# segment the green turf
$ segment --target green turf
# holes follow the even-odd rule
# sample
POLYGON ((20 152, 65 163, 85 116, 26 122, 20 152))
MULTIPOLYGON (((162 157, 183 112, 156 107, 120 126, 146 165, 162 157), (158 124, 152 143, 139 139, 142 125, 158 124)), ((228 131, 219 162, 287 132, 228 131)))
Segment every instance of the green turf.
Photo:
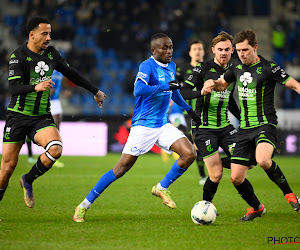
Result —
MULTIPOLYGON (((161 180, 172 164, 173 160, 163 164, 159 155, 149 154, 140 157, 133 168, 122 178, 111 185, 93 205, 87 214, 85 223, 75 223, 72 219, 75 207, 81 202, 98 180, 100 176, 113 167, 119 158, 120 154, 110 154, 105 157, 61 157, 66 167, 53 169, 34 182, 34 191, 36 204, 33 209, 27 208, 23 202, 22 191, 19 184, 19 178, 30 169, 26 156, 20 156, 19 163, 10 181, 10 185, 0 206, 0 249, 180 249, 259 249, 281 247, 297 248, 300 244, 280 245, 275 246, 268 242, 268 237, 299 237, 300 213, 294 212, 283 196, 281 192, 258 166, 248 173, 248 178, 252 183, 258 196, 267 208, 267 214, 251 222, 241 223, 237 221, 245 214, 247 205, 239 196, 231 183, 229 170, 225 169, 223 179, 214 200, 215 205, 221 215, 213 225, 207 226, 197 226, 190 220, 190 211, 194 203, 202 199, 202 188, 198 183, 199 178, 195 163, 187 172, 170 187, 172 198, 177 202, 177 209, 173 210, 163 205, 160 199, 151 195, 151 187, 161 180)), ((295 193, 300 194, 300 186, 299 182, 300 172, 300 159, 295 157, 277 157, 276 160, 281 167, 295 193)))

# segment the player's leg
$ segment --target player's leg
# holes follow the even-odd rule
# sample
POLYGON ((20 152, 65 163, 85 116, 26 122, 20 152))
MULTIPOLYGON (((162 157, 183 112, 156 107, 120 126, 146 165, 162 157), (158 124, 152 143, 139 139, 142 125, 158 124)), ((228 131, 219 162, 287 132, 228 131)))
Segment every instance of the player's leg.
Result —
POLYGON ((258 199, 254 192, 253 186, 251 184, 246 178, 246 174, 249 168, 254 164, 255 160, 255 144, 256 128, 245 130, 239 129, 236 138, 236 144, 233 149, 233 153, 231 159, 231 180, 238 192, 241 196, 251 207, 250 209, 247 209, 247 212, 244 217, 242 217, 240 221, 250 221, 260 216, 265 213, 265 208, 261 202, 258 199))
POLYGON ((170 196, 170 192, 168 191, 168 187, 180 177, 194 161, 196 157, 196 153, 194 148, 190 141, 186 138, 184 134, 176 128, 170 124, 166 124, 161 128, 162 132, 156 144, 169 153, 176 152, 180 157, 174 163, 170 170, 160 182, 152 188, 152 194, 159 197, 163 200, 164 204, 171 208, 177 208, 175 203, 170 196))
POLYGON ((99 180, 95 186, 89 193, 83 201, 76 207, 73 219, 76 222, 84 222, 86 213, 92 204, 100 195, 111 184, 117 179, 121 177, 133 166, 137 159, 139 155, 146 153, 151 150, 157 139, 159 135, 159 130, 145 127, 141 126, 135 126, 137 127, 132 127, 127 141, 125 145, 120 159, 114 168, 105 173, 99 180))
POLYGON ((289 185, 285 177, 277 163, 272 160, 272 157, 274 149, 273 145, 267 142, 262 142, 257 145, 256 152, 256 160, 259 165, 264 169, 268 176, 282 191, 284 195, 288 202, 289 203, 290 203, 294 210, 298 212, 300 209, 300 199, 294 194, 289 185))
POLYGON ((26 139, 26 143, 28 150, 28 163, 32 164, 36 162, 36 160, 33 156, 32 149, 32 142, 27 136, 26 139))
POLYGON ((37 161, 33 166, 29 172, 21 177, 20 182, 21 186, 24 191, 24 199, 26 206, 32 208, 34 205, 34 198, 32 190, 32 185, 33 181, 41 176, 47 172, 52 166, 57 159, 61 156, 62 152, 62 145, 61 138, 59 132, 56 127, 50 126, 37 131, 34 136, 34 141, 39 145, 45 148, 46 152, 40 155, 37 161))
POLYGON ((208 170, 208 174, 209 176, 206 181, 203 188, 203 200, 209 201, 211 202, 214 197, 214 196, 217 191, 218 186, 221 180, 223 173, 223 168, 219 153, 217 151, 216 153, 204 159, 205 164, 208 170))
POLYGON ((18 156, 21 148, 24 142, 21 142, 17 143, 3 143, 2 154, 1 166, 0 171, 0 201, 1 201, 3 197, 9 182, 9 180, 15 169, 17 165, 18 161, 18 156))
MULTIPOLYGON (((54 123, 55 123, 58 130, 59 130, 61 121, 62 121, 62 113, 55 113, 57 114, 53 115, 54 123)), ((55 167, 61 168, 64 167, 64 163, 59 160, 55 160, 57 161, 52 165, 55 167)), ((52 105, 51 108, 52 110, 52 105)))
POLYGON ((73 219, 76 222, 84 222, 86 212, 91 206, 94 202, 105 190, 107 188, 117 179, 121 177, 133 166, 136 161, 138 157, 139 156, 134 156, 127 154, 122 154, 118 162, 113 169, 110 170, 103 175, 89 193, 83 201, 76 207, 73 219))
POLYGON ((232 163, 231 166, 231 180, 238 192, 241 196, 251 207, 250 209, 247 209, 247 213, 239 220, 242 221, 250 221, 256 218, 257 217, 259 217, 265 213, 265 209, 264 205, 260 202, 254 192, 253 186, 251 184, 246 178, 246 174, 248 170, 248 166, 240 164, 232 163))
POLYGON ((199 185, 203 186, 205 183, 208 177, 206 176, 205 171, 205 163, 202 156, 201 157, 201 153, 198 151, 200 150, 196 150, 197 157, 196 158, 196 162, 198 169, 200 177, 199 184, 199 185))

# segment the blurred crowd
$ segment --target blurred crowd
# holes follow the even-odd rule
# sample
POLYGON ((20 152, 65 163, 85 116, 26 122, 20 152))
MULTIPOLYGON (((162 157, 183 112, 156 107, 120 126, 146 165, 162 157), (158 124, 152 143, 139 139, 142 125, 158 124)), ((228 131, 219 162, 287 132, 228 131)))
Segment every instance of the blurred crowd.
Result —
MULTIPOLYGON (((70 64, 108 95, 104 108, 99 111, 90 94, 65 79, 65 87, 71 89, 71 94, 67 95, 69 103, 74 106, 85 115, 115 115, 132 114, 135 100, 132 93, 134 80, 139 64, 150 56, 149 43, 151 35, 157 32, 165 32, 172 38, 174 45, 174 60, 179 63, 188 60, 187 51, 189 42, 195 39, 202 39, 209 47, 211 38, 222 30, 230 31, 230 23, 228 9, 223 1, 218 1, 218 8, 209 8, 199 14, 199 7, 196 0, 163 0, 158 2, 154 0, 134 0, 130 1, 120 0, 101 1, 93 0, 39 0, 27 1, 24 9, 24 0, 9 0, 15 4, 20 5, 20 14, 12 16, 4 16, 2 22, 10 28, 10 32, 19 45, 23 44, 27 37, 25 30, 25 24, 28 18, 37 15, 47 17, 52 23, 52 40, 64 41, 70 44, 69 50, 59 50, 70 64)), ((283 66, 287 66, 287 70, 299 66, 297 55, 299 55, 299 23, 295 21, 286 21, 283 16, 274 26, 273 38, 274 60, 283 66), (278 43, 278 38, 283 36, 282 41, 278 43), (281 56, 276 55, 279 50, 281 56)), ((0 88, 1 93, 0 104, 5 102, 7 86, 7 62, 10 52, 0 44, 0 88)), ((287 108, 296 108, 296 105, 286 105, 287 108)), ((4 112, 0 109, 0 115, 4 112)))

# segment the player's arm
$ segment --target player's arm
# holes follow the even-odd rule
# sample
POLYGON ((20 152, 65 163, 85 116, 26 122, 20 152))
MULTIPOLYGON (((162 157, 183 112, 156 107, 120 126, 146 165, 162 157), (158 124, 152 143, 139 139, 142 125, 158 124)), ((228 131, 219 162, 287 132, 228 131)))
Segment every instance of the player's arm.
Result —
POLYGON ((209 79, 206 81, 205 82, 203 87, 201 91, 201 94, 204 95, 208 94, 212 92, 212 90, 219 92, 221 92, 227 89, 230 84, 231 83, 226 82, 223 78, 220 78, 216 80, 209 79))
POLYGON ((201 91, 197 90, 194 90, 196 86, 196 88, 202 85, 203 83, 203 73, 205 69, 203 68, 205 64, 201 63, 199 63, 193 70, 192 72, 187 78, 184 82, 182 88, 181 94, 182 96, 185 100, 189 100, 197 98, 201 96, 201 91))
POLYGON ((60 72, 71 81, 77 85, 80 86, 93 93, 94 97, 95 100, 100 108, 101 108, 105 98, 106 98, 106 94, 105 93, 101 91, 91 83, 79 73, 66 63, 62 57, 60 55, 60 58, 55 68, 56 70, 60 72))
POLYGON ((298 81, 291 77, 290 76, 286 82, 285 81, 285 86, 295 91, 299 94, 300 94, 300 83, 298 81))
POLYGON ((188 114, 196 123, 197 128, 201 123, 201 119, 200 118, 193 110, 185 101, 181 95, 178 89, 177 90, 173 90, 172 96, 172 100, 183 109, 187 111, 188 114))

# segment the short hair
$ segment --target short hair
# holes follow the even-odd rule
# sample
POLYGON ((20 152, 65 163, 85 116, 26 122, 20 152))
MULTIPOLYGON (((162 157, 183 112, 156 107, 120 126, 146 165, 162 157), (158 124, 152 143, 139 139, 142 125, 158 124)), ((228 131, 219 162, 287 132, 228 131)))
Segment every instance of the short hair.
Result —
POLYGON ((33 17, 27 22, 26 29, 26 30, 29 35, 30 31, 31 31, 35 29, 39 26, 40 23, 43 23, 50 24, 49 20, 43 17, 35 16, 37 17, 33 17))
POLYGON ((160 38, 166 37, 170 38, 164 33, 158 33, 154 34, 151 38, 151 42, 150 43, 152 48, 152 45, 153 41, 154 41, 160 38))
POLYGON ((212 47, 213 47, 218 43, 222 41, 226 41, 229 40, 232 44, 233 42, 233 36, 228 33, 224 31, 221 31, 212 41, 212 47))
POLYGON ((198 39, 199 40, 196 40, 192 41, 189 45, 189 52, 191 49, 192 45, 197 44, 202 44, 204 50, 205 47, 204 42, 198 39))
POLYGON ((250 29, 246 29, 241 31, 236 34, 233 40, 234 44, 240 43, 246 40, 248 40, 248 42, 253 48, 257 43, 257 39, 256 35, 254 31, 250 29))

